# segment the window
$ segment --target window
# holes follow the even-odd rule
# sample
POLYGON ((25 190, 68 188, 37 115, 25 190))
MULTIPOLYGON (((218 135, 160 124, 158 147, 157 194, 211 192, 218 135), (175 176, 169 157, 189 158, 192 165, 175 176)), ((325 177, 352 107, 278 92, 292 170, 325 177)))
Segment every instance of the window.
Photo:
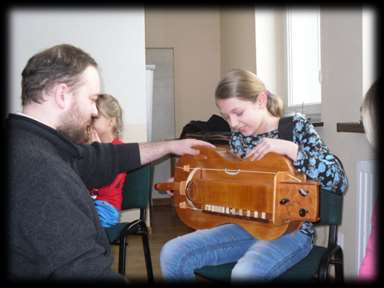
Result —
POLYGON ((320 114, 321 92, 321 64, 320 41, 320 13, 319 9, 313 9, 309 10, 301 9, 288 9, 286 13, 286 29, 285 33, 286 49, 286 64, 287 112, 301 112, 309 115, 320 114))

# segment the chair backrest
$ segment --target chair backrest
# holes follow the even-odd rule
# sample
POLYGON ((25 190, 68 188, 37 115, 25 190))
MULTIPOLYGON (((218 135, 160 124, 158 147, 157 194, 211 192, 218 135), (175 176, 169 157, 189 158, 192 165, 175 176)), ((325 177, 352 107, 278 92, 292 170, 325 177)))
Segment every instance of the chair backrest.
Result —
POLYGON ((152 188, 153 168, 151 164, 147 164, 138 168, 134 170, 129 171, 124 184, 123 189, 123 198, 122 209, 142 208, 143 209, 147 208, 151 198, 152 188))
POLYGON ((325 190, 321 190, 320 195, 320 218, 319 222, 314 223, 317 225, 340 225, 342 221, 342 216, 343 200, 344 194, 339 194, 325 190))

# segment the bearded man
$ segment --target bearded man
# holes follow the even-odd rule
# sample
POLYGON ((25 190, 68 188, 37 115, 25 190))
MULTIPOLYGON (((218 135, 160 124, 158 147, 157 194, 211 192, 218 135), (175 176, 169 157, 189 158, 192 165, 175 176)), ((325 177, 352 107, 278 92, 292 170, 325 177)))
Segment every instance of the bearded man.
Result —
POLYGON ((207 142, 191 139, 177 140, 152 143, 131 143, 118 145, 95 143, 90 145, 74 143, 84 143, 88 128, 93 117, 97 115, 96 101, 100 90, 100 77, 96 61, 84 51, 71 45, 63 44, 46 49, 30 58, 22 72, 22 113, 8 115, 6 123, 9 150, 8 159, 10 173, 7 184, 9 199, 9 262, 8 277, 13 280, 37 279, 70 280, 88 279, 118 280, 125 279, 111 270, 112 260, 111 249, 105 233, 99 222, 93 201, 89 195, 87 187, 100 187, 112 181, 116 174, 134 169, 157 159, 169 153, 179 155, 200 153, 192 147, 200 145, 213 146, 207 142))

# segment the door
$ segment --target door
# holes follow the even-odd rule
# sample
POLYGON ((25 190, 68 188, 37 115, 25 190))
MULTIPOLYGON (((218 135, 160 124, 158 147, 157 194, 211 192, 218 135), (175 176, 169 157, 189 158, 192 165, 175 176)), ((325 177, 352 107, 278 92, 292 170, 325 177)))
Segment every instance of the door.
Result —
MULTIPOLYGON (((149 139, 149 141, 154 142, 175 138, 175 110, 174 87, 174 53, 173 48, 146 48, 146 64, 155 66, 153 78, 152 118, 149 139)), ((170 154, 154 162, 154 174, 153 183, 163 182, 168 180, 171 176, 171 159, 170 154)), ((152 194, 152 198, 163 198, 170 197, 166 194, 161 194, 153 188, 152 194)))

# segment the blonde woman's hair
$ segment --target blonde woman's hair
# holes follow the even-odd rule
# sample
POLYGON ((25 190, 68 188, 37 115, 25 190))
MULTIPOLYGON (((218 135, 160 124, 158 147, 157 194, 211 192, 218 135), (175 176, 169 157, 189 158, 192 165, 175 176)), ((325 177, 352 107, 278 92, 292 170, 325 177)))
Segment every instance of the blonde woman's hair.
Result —
POLYGON ((365 95, 361 107, 361 116, 366 135, 367 139, 374 148, 376 143, 376 139, 377 119, 376 111, 378 103, 377 94, 377 81, 375 81, 368 90, 365 95))
POLYGON ((123 126, 122 115, 123 112, 121 107, 117 99, 111 95, 109 94, 102 93, 98 95, 97 104, 97 108, 99 113, 108 118, 115 118, 116 120, 116 124, 112 131, 115 137, 121 137, 122 130, 123 126))
POLYGON ((257 101, 257 98, 260 93, 265 91, 267 94, 267 109, 273 116, 278 117, 283 117, 283 102, 281 98, 269 92, 262 81, 258 79, 256 75, 250 71, 238 69, 235 69, 228 72, 222 79, 219 83, 216 89, 215 94, 215 100, 222 100, 231 98, 236 97, 253 102, 257 101))

